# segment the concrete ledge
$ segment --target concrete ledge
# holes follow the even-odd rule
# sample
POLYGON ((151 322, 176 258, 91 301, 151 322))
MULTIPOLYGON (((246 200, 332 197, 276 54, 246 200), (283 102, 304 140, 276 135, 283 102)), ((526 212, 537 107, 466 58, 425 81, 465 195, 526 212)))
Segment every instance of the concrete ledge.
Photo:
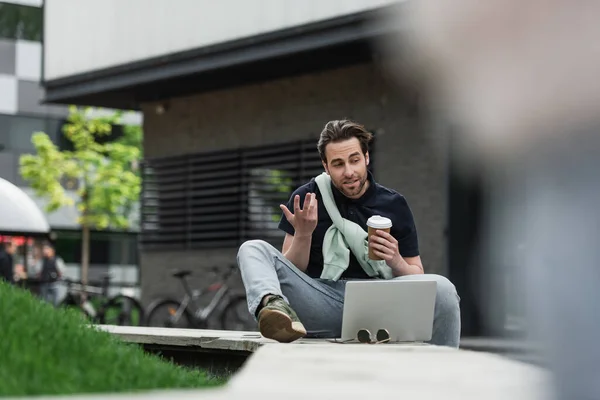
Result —
POLYGON ((275 396, 290 392, 290 388, 307 398, 389 398, 393 397, 415 399, 524 399, 543 398, 544 389, 547 385, 547 376, 543 370, 533 366, 509 360, 501 356, 436 346, 338 344, 322 343, 311 346, 276 344, 264 346, 252 356, 238 374, 231 379, 229 386, 232 391, 261 393, 265 396, 275 396), (273 373, 264 374, 266 368, 273 373))
POLYGON ((269 342, 259 346, 237 374, 223 387, 205 390, 170 390, 125 394, 71 397, 86 399, 94 398, 113 399, 139 398, 152 399, 174 398, 183 399, 202 398, 208 400, 233 399, 246 400, 255 396, 262 398, 309 399, 336 399, 353 400, 398 398, 415 399, 474 400, 524 400, 549 398, 549 377, 543 369, 491 354, 436 346, 400 345, 336 344, 324 341, 316 341, 309 345, 305 343, 282 344, 269 342))
MULTIPOLYGON (((236 351, 249 354, 256 351, 262 345, 276 342, 264 338, 257 332, 249 331, 245 332, 240 331, 160 328, 150 327, 135 327, 104 325, 95 325, 100 329, 111 333, 128 342, 165 348, 182 347, 188 350, 194 348, 198 350, 202 349, 210 351, 216 350, 231 351, 236 351)), ((500 338, 487 338, 474 337, 461 339, 461 349, 501 354, 535 354, 539 352, 523 341, 500 338)), ((323 342, 328 344, 329 340, 317 339, 301 339, 294 344, 313 344, 323 342)))
MULTIPOLYGON (((110 333, 118 337, 125 342, 141 344, 149 348, 167 349, 171 350, 217 352, 240 353, 250 355, 266 344, 277 344, 278 342, 262 337, 258 332, 194 329, 157 328, 153 327, 137 327, 106 325, 94 325, 99 329, 110 333)), ((329 339, 299 339, 292 344, 297 345, 309 345, 330 344, 338 346, 343 344, 347 346, 359 343, 334 343, 329 339)), ((430 345, 423 343, 394 343, 385 345, 391 348, 395 346, 417 348, 430 345)))
POLYGON ((227 351, 232 352, 251 353, 257 350, 263 343, 274 342, 264 338, 257 332, 227 331, 217 330, 183 329, 148 327, 122 326, 106 325, 94 325, 99 329, 111 333, 126 342, 142 344, 150 347, 154 346, 164 348, 182 348, 186 350, 227 351))
POLYGON ((524 340, 495 337, 467 337, 461 339, 460 347, 464 349, 497 353, 524 353, 536 351, 538 350, 524 340))
POLYGON ((542 355, 543 353, 539 347, 523 339, 508 338, 476 337, 467 337, 461 339, 460 349, 499 354, 517 360, 540 366, 544 366, 546 363, 542 355))

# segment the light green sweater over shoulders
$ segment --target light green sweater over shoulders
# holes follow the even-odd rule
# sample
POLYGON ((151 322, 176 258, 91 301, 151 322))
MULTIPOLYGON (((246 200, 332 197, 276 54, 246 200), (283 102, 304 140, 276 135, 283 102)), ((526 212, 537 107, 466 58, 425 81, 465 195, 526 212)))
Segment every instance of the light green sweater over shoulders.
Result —
POLYGON ((350 250, 352 252, 368 276, 375 278, 389 279, 393 278, 392 269, 382 260, 371 260, 368 256, 368 233, 359 225, 342 217, 335 203, 331 186, 331 178, 324 172, 315 178, 325 207, 333 223, 325 234, 322 247, 324 264, 320 278, 337 281, 348 267, 350 258, 350 250))

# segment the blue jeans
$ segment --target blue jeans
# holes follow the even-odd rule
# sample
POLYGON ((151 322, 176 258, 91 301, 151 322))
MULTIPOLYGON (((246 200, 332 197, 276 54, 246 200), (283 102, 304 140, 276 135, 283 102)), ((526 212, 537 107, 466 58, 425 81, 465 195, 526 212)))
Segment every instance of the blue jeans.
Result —
MULTIPOLYGON (((246 292, 249 312, 254 316, 262 299, 269 294, 280 295, 291 305, 307 330, 307 337, 335 338, 341 336, 342 319, 346 280, 333 281, 310 277, 301 271, 285 258, 281 252, 263 240, 253 240, 243 243, 238 252, 237 260, 246 292)), ((453 284, 443 276, 427 274, 411 275, 394 278, 401 280, 434 280, 438 283, 431 344, 459 347, 461 325, 460 318, 459 297, 453 284)))
POLYGON ((56 282, 54 282, 41 284, 40 289, 40 295, 42 299, 50 303, 55 306, 59 305, 58 304, 58 285, 56 282))

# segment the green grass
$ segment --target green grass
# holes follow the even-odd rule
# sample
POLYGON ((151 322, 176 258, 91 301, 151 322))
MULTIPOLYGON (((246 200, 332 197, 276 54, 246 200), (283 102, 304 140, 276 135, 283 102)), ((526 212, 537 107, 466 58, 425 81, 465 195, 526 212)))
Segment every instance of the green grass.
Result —
MULTIPOLYGON (((117 302, 117 305, 113 307, 108 307, 105 311, 105 323, 110 325, 111 324, 116 325, 117 323, 118 317, 121 311, 121 304, 117 302)), ((98 296, 91 296, 89 299, 95 310, 100 310, 103 303, 106 299, 101 298, 98 296)), ((132 307, 130 313, 131 317, 129 325, 138 326, 140 319, 140 315, 136 309, 132 307)))
POLYGON ((80 393, 118 392, 173 388, 196 388, 220 385, 224 380, 212 380, 203 372, 174 365, 156 356, 144 352, 139 346, 122 342, 109 334, 87 326, 79 313, 75 310, 56 309, 24 290, 0 282, 0 396, 39 395, 60 395, 80 393))

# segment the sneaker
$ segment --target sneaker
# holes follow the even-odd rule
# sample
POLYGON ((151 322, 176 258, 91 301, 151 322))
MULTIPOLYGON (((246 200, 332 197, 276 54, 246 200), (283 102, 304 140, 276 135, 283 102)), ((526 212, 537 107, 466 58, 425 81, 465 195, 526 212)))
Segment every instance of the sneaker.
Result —
POLYGON ((303 337, 307 334, 306 330, 293 310, 281 297, 275 296, 271 296, 267 301, 266 305, 261 309, 258 315, 258 324, 260 332, 264 337, 275 340, 279 342, 289 343, 303 337))

